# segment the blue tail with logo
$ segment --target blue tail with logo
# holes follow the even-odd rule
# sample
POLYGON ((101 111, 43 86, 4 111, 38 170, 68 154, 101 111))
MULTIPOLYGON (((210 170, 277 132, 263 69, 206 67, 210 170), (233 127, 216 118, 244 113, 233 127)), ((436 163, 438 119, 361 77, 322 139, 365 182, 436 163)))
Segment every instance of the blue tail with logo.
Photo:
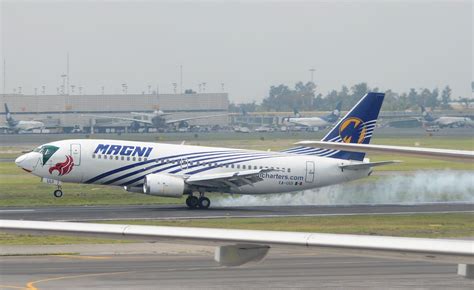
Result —
MULTIPOLYGON (((328 142, 340 142, 366 144, 370 142, 383 101, 385 94, 381 93, 369 92, 341 119, 337 123, 326 135, 322 140, 328 142)), ((283 151, 287 153, 301 154, 350 160, 355 160, 362 161, 366 154, 362 152, 353 152, 329 149, 322 149, 310 147, 300 146, 283 151)))

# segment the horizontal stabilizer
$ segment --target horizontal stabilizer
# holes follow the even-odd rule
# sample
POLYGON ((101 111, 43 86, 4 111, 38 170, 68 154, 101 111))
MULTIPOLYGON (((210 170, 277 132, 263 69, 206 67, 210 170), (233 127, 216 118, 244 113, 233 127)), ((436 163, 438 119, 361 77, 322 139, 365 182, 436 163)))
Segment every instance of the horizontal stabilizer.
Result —
POLYGON ((411 156, 445 160, 451 160, 460 162, 471 163, 474 161, 474 151, 461 150, 441 149, 432 148, 414 147, 399 146, 379 145, 363 144, 335 142, 313 141, 302 141, 295 143, 298 145, 317 148, 349 151, 370 153, 393 154, 398 154, 411 156))
POLYGON ((393 160, 389 161, 373 162, 360 163, 354 164, 340 165, 339 167, 342 169, 352 170, 356 170, 367 169, 373 167, 380 166, 397 163, 398 163, 402 162, 398 160, 393 160))

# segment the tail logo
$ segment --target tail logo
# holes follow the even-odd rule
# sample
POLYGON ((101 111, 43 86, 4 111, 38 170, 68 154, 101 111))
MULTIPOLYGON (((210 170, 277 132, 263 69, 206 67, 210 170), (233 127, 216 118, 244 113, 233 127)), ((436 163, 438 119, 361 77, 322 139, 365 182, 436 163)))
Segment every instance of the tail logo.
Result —
POLYGON ((363 142, 365 138, 367 129, 363 121, 358 118, 352 117, 343 121, 339 128, 339 134, 341 138, 344 143, 359 143, 359 144, 363 142))
POLYGON ((58 163, 57 163, 53 166, 49 168, 49 173, 52 174, 55 170, 58 171, 58 175, 61 176, 65 175, 71 172, 74 166, 74 164, 72 156, 68 155, 66 157, 66 161, 58 163))

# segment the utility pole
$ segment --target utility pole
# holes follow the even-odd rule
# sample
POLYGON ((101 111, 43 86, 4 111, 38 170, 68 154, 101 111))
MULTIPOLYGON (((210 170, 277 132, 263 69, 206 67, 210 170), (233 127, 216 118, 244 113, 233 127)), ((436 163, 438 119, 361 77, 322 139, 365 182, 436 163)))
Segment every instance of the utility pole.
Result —
POLYGON ((6 60, 4 57, 3 66, 3 95, 5 95, 6 89, 6 60))
POLYGON ((183 94, 183 67, 184 66, 180 65, 180 94, 183 94))
POLYGON ((66 71, 67 81, 66 85, 67 87, 67 95, 69 95, 70 80, 69 63, 69 52, 67 52, 67 73, 66 71))

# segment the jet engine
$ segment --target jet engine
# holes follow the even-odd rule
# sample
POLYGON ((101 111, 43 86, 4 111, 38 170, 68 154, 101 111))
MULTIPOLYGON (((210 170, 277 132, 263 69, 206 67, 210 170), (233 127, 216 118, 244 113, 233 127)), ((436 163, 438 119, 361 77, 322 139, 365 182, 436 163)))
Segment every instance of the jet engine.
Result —
POLYGON ((185 192, 186 188, 186 184, 182 178, 166 174, 150 174, 145 177, 145 181, 143 187, 143 193, 150 195, 180 198, 185 192))

